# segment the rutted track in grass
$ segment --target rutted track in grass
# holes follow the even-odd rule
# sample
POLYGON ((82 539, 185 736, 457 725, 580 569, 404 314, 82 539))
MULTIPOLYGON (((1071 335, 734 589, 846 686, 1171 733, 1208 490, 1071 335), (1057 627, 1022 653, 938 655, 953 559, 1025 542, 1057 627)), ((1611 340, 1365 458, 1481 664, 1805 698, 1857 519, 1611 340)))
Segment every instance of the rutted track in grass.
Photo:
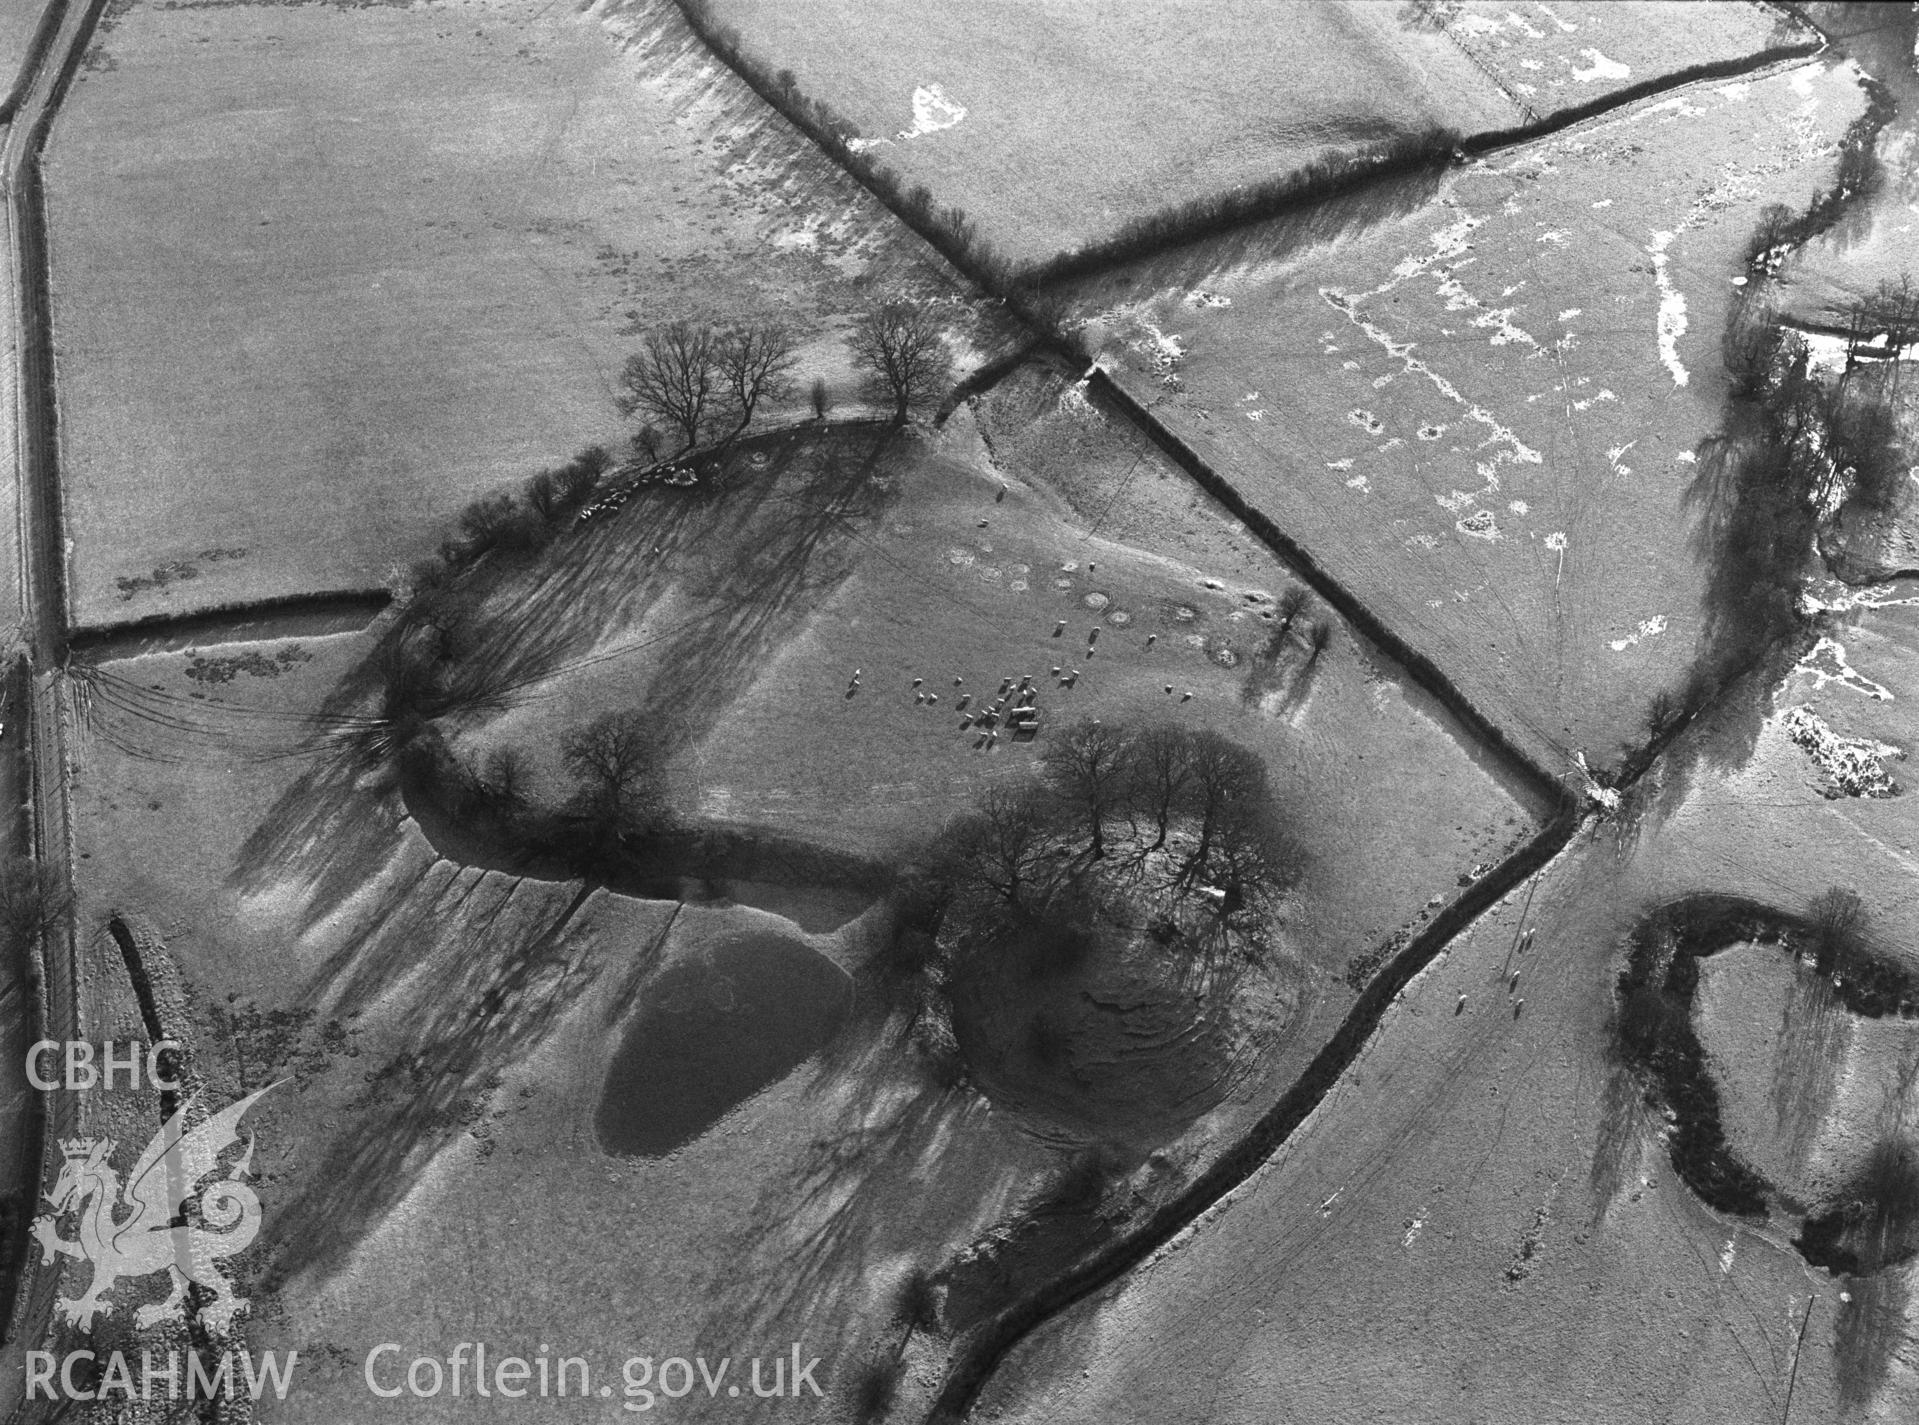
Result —
MULTIPOLYGON (((9 748, 30 803, 19 852, 29 853, 69 904, 29 951, 28 982, 40 986, 35 1009, 40 1034, 57 1039, 81 1038, 76 929, 70 908, 73 873, 63 681, 55 671, 67 652, 67 593, 58 469, 58 441, 42 157, 51 127, 108 1, 52 0, 30 45, 28 61, 1 109, 9 123, 0 146, 0 180, 5 183, 8 269, 5 286, 16 359, 13 461, 17 500, 16 570, 30 655, 19 681, 28 712, 8 718, 9 748)), ((6 1342, 41 1338, 50 1327, 60 1276, 22 1257, 16 1278, 5 1284, 9 1302, 6 1342)), ((37 1153, 26 1158, 26 1202, 36 1201, 49 1176, 54 1145, 80 1128, 77 1095, 56 1092, 39 1097, 37 1153)), ((13 1419, 40 1419, 54 1413, 54 1402, 38 1408, 23 1400, 12 1411, 13 1419)))

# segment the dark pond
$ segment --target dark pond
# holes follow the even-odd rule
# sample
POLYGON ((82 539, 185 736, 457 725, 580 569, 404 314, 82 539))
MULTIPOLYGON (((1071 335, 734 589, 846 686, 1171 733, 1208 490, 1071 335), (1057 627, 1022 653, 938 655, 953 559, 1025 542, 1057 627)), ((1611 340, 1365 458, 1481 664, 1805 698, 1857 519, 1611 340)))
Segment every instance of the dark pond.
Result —
POLYGON ((603 1150, 623 1156, 659 1157, 672 1152, 702 1134, 736 1105, 789 1074, 826 1043, 851 1007, 852 983, 836 965, 798 940, 774 934, 744 935, 717 945, 703 958, 671 965, 644 989, 644 1001, 627 1029, 609 1069, 594 1123, 603 1150))

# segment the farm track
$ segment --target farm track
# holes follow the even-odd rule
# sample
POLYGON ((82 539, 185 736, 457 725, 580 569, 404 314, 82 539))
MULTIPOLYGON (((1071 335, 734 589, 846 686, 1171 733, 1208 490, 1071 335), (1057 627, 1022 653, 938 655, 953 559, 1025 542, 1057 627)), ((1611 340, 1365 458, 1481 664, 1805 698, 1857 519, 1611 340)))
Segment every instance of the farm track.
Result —
MULTIPOLYGON (((1487 752, 1558 805, 1548 823, 1528 842, 1473 885, 1383 966, 1299 1079, 1184 1192, 1116 1242, 998 1313, 957 1345, 928 1417, 929 1425, 956 1425, 967 1418, 989 1379, 1013 1348, 1046 1322, 1142 1265, 1252 1176, 1311 1115, 1376 1032, 1401 991, 1455 938, 1568 847, 1586 818, 1566 782, 1532 761, 1429 660, 1412 648, 1308 553, 1118 385, 1098 372, 1103 387, 1146 435, 1228 508, 1346 619, 1391 654, 1484 745, 1487 752)), ((1713 63, 1636 85, 1524 127, 1479 135, 1442 160, 1446 168, 1528 144, 1688 86, 1788 68, 1824 51, 1828 43, 1821 37, 1789 46, 1773 47, 1740 60, 1713 63)), ((1433 165, 1434 154, 1335 180, 1321 190, 1289 196, 1281 208, 1233 222, 1237 228, 1400 177, 1409 168, 1433 165)), ((1628 791, 1679 734, 1731 692, 1730 688, 1648 741, 1629 762, 1617 790, 1628 791)), ((992 285, 957 243, 916 220, 867 183, 879 199, 963 272, 992 285)), ((733 71, 804 133, 810 130, 787 110, 778 91, 741 65, 733 71)), ((1037 345, 1075 362, 1079 355, 1042 323, 1031 323, 1040 330, 1037 345)), ((1156 251, 1173 250, 1226 229, 1216 226, 1203 233, 1169 235, 1156 251)), ((722 64, 727 62, 696 14, 683 6, 681 13, 722 64)), ((998 291, 1011 309, 1027 313, 1019 292, 998 291)), ((1130 253, 1106 266, 1141 260, 1147 253, 1130 253)), ((829 157, 840 160, 831 145, 820 145, 829 157)))
MULTIPOLYGON (((73 879, 65 699, 59 668, 67 653, 67 602, 44 195, 40 163, 51 128, 107 2, 51 0, 30 43, 27 61, 0 110, 7 122, 0 144, 0 184, 4 185, 8 266, 4 281, 9 337, 14 345, 13 482, 17 492, 16 589, 28 650, 19 661, 13 683, 29 712, 6 718, 6 749, 28 803, 17 851, 36 860, 65 907, 16 972, 40 989, 34 1000, 36 1038, 81 1038, 77 929, 71 912, 73 879)), ((29 1217, 22 1213, 8 1248, 13 1278, 3 1284, 9 1304, 4 1346, 13 1355, 26 1339, 42 1340, 51 1325, 59 1273, 36 1270, 27 1252, 29 1217)), ((34 1141, 23 1145, 22 1201, 34 1204, 47 1177, 52 1146, 81 1126, 76 1094, 41 1095, 34 1141)), ((8 1418, 25 1422, 63 1413, 50 1401, 40 1408, 19 1400, 8 1418)))

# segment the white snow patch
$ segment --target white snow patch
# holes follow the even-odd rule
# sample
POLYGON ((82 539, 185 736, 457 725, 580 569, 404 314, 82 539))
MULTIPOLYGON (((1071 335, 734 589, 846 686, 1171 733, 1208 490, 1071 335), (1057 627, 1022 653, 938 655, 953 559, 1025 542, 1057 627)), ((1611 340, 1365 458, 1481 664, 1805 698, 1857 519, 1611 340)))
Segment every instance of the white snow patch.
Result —
POLYGON ((1562 322, 1568 321, 1582 314, 1582 309, 1576 307, 1560 311, 1556 319, 1562 322))
POLYGON ((1609 641, 1609 647, 1615 652, 1622 652, 1645 639, 1655 637, 1665 632, 1668 626, 1667 616, 1658 615, 1638 623, 1635 631, 1623 638, 1609 641))
POLYGON ((948 98, 938 83, 917 87, 912 98, 914 117, 913 124, 890 138, 854 138, 846 140, 846 146, 850 151, 859 152, 900 141, 909 141, 927 134, 953 127, 965 117, 967 109, 948 98))
POLYGON ((953 127, 965 117, 967 110, 947 97, 938 83, 916 88, 913 96, 914 122, 911 128, 900 133, 899 137, 904 140, 953 127))
POLYGON ((1325 462, 1326 468, 1337 471, 1351 470, 1355 462, 1353 458, 1349 457, 1340 460, 1325 462))
POLYGON ((1513 500, 1508 503, 1509 510, 1516 515, 1525 516, 1530 513, 1530 508, 1527 502, 1522 500, 1513 500))
MULTIPOLYGON (((1489 433, 1476 449, 1503 445, 1489 461, 1479 462, 1479 473, 1488 480, 1488 493, 1498 489, 1497 467, 1505 463, 1543 464, 1542 455, 1528 446, 1484 408, 1469 402, 1448 379, 1414 356, 1415 342, 1396 342, 1389 333, 1361 314, 1358 304, 1361 299, 1330 288, 1320 288, 1320 295, 1343 314, 1391 357, 1400 362, 1406 372, 1424 377, 1443 397, 1464 410, 1467 418, 1487 428, 1489 433)), ((1362 413, 1355 412, 1349 417, 1358 421, 1362 413)), ((1487 314, 1503 320, 1505 314, 1487 314)))
POLYGON ((1688 329, 1685 298, 1672 286, 1668 268, 1667 249, 1676 236, 1673 231, 1653 232, 1646 250, 1653 262, 1655 283, 1661 296, 1656 325, 1659 353, 1676 386, 1686 386, 1689 381, 1688 372, 1678 358, 1677 339, 1688 329))
POLYGON ((1375 295, 1427 269, 1437 262, 1460 256, 1468 249, 1467 239, 1474 230, 1483 225, 1486 220, 1469 214, 1429 235, 1428 241, 1433 251, 1424 256, 1410 254, 1394 267, 1392 279, 1368 295, 1375 295))
POLYGON ((1586 69, 1572 68, 1570 77, 1575 81, 1583 83, 1599 80, 1621 80, 1630 78, 1632 70, 1626 65, 1610 60, 1597 49, 1588 47, 1581 49, 1580 53, 1588 58, 1591 66, 1586 69))
POLYGON ((1223 308, 1232 306, 1231 299, 1221 294, 1199 290, 1195 290, 1188 293, 1185 299, 1187 305, 1191 307, 1223 308))
POLYGON ((1569 244, 1569 234, 1564 230, 1554 230, 1545 231, 1536 237, 1536 242, 1547 242, 1563 247, 1569 244))
POLYGON ((1858 608, 1876 609, 1886 607, 1919 605, 1919 592, 1903 598, 1894 595, 1901 588, 1912 589, 1913 585, 1870 586, 1856 590, 1836 580, 1823 581, 1824 596, 1808 590, 1801 593, 1799 604, 1802 612, 1809 617, 1822 612, 1843 612, 1858 608))
POLYGON ((1800 662, 1799 666, 1815 675, 1814 693, 1831 683, 1862 693, 1876 701, 1894 701, 1889 689, 1861 674, 1848 664, 1843 644, 1828 636, 1820 638, 1813 648, 1800 662))
POLYGON ((1606 453, 1609 462, 1615 474, 1625 476, 1632 474, 1632 469, 1622 463, 1623 456, 1633 448, 1637 443, 1636 439, 1623 445, 1608 449, 1606 453))
POLYGON ((1886 767, 1887 759, 1903 760, 1905 754, 1898 748, 1867 739, 1841 737, 1806 704, 1787 709, 1780 721, 1790 741, 1806 753, 1826 779, 1825 796, 1836 799, 1841 796, 1883 798, 1897 794, 1898 789, 1886 767))
POLYGON ((1590 207, 1595 210, 1607 208, 1613 205, 1614 200, 1610 198, 1598 200, 1591 203, 1590 207))
POLYGON ((1562 33, 1576 33, 1580 27, 1576 24, 1567 22, 1562 19, 1546 4, 1535 0, 1534 8, 1544 14, 1562 33))
POLYGON ((1511 319, 1516 308, 1491 309, 1478 300, 1454 277, 1448 274, 1437 285, 1436 294, 1444 298, 1449 311, 1471 310, 1477 314, 1471 319, 1471 326, 1482 329, 1496 329, 1488 341, 1495 346, 1519 342, 1536 348, 1539 344, 1531 335, 1513 324, 1511 319))

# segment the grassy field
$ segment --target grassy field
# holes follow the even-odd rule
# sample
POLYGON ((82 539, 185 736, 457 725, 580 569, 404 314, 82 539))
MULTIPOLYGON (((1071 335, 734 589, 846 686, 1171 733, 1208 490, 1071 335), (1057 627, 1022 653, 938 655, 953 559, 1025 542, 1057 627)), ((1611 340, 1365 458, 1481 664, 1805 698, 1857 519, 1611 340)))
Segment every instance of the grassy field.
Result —
POLYGON ((1736 0, 1680 8, 1653 0, 1605 0, 1513 6, 1494 0, 1468 0, 1433 7, 1444 16, 1444 31, 1521 107, 1528 122, 1583 105, 1624 88, 1694 67, 1751 55, 1774 45, 1816 37, 1768 7, 1736 0))
MULTIPOLYGON (((65 495, 76 619, 97 623, 311 590, 368 587, 432 547, 466 499, 624 433, 614 402, 616 372, 645 330, 678 317, 783 316, 802 334, 801 390, 816 373, 851 400, 843 323, 882 291, 963 298, 923 245, 692 43, 669 3, 640 3, 579 12, 511 0, 407 8, 245 5, 187 10, 139 3, 120 17, 62 111, 47 162, 65 495)), ((964 355, 992 339, 959 307, 954 331, 964 355)))
POLYGON ((10 0, 0 7, 0 93, 10 88, 19 72, 26 55, 30 39, 46 6, 38 0, 10 0))
POLYGON ((800 91, 829 104, 857 127, 874 158, 969 214, 996 248, 1020 261, 1040 261, 1109 233, 1129 218, 1287 171, 1323 157, 1438 124, 1470 131, 1515 123, 1519 111, 1444 35, 1401 25, 1390 6, 1345 3, 1282 8, 1244 2, 1211 7, 1203 26, 1170 7, 1100 7, 995 3, 967 8, 842 4, 795 7, 755 0, 719 0, 714 15, 741 31, 748 51, 795 73, 800 91))
MULTIPOLYGON (((1243 1198, 1169 1259, 1057 1320, 1013 1357, 981 1407, 1007 1420, 1098 1421, 1121 1410, 1162 1421, 1253 1421, 1285 1416, 1334 1422, 1411 1418, 1441 1422, 1668 1418, 1681 1423, 1776 1418, 1783 1402, 1799 1323, 1818 1294, 1799 1360, 1793 1417, 1832 1418, 1843 1388, 1835 1348, 1839 1282, 1807 1267, 1789 1244, 1796 1222, 1783 1213, 1764 1226, 1707 1211, 1676 1178, 1660 1146, 1661 1123, 1612 1065, 1609 1023, 1618 947, 1637 907, 1704 886, 1790 905, 1835 883, 1856 887, 1887 944, 1910 944, 1919 869, 1898 813, 1831 807, 1805 787, 1769 732, 1746 770, 1701 778, 1673 812, 1653 814, 1632 829, 1604 825, 1451 948, 1391 1012, 1366 1056, 1243 1198), (1349 1370, 1354 1340, 1368 1341, 1363 1377, 1349 1370)), ((1855 1058, 1861 1105, 1900 1090, 1897 1053, 1855 1058)), ((1894 1418, 1911 1407, 1911 1375, 1900 1366, 1875 1406, 1894 1418)), ((1746 1094, 1766 1095, 1765 1068, 1743 1061, 1746 1094)), ((1770 1037, 1779 1019, 1725 1030, 1727 1034, 1770 1037)))
MULTIPOLYGON (((224 1099, 285 1079, 255 1113, 266 1235, 241 1263, 253 1348, 298 1348, 306 1375, 282 1419, 360 1419, 365 1350, 404 1328, 441 1355, 458 1339, 561 1341, 620 1389, 619 1365, 631 1354, 770 1352, 799 1337, 828 1358, 818 1380, 837 1392, 892 1329, 885 1293, 916 1258, 931 1265, 976 1237, 1053 1166, 1056 1154, 987 1114, 979 1100, 921 1083, 872 1020, 817 1026, 827 1050, 760 1093, 749 1083, 697 1143, 670 1155, 618 1156, 603 1147, 610 1070, 635 1023, 712 1004, 751 1007, 732 1027, 744 1055, 768 1032, 769 1004, 740 996, 760 968, 728 957, 729 944, 771 937, 844 979, 887 932, 872 915, 820 935, 753 908, 648 902, 456 865, 434 855, 383 780, 334 743, 310 744, 306 716, 361 697, 354 673, 369 641, 353 636, 230 645, 111 661, 93 675, 76 791, 92 1025, 126 1031, 139 1022, 102 924, 116 912, 142 928, 150 959, 181 987, 193 1066, 209 1093, 224 1099), (162 872, 158 847, 192 836, 193 865, 162 872), (735 1268, 749 1258, 783 1288, 748 1293, 735 1268)), ((470 1396, 424 1418, 476 1419, 470 1396)), ((644 1114, 649 1103, 613 1101, 611 1111, 644 1114)))
POLYGON ((781 5, 765 0, 712 0, 714 18, 739 30, 746 49, 772 72, 791 70, 800 93, 827 104, 857 127, 871 157, 970 216, 997 251, 1020 262, 1040 261, 1109 235, 1125 221, 1434 127, 1468 134, 1513 127, 1634 82, 1763 48, 1775 19, 1754 5, 1728 4, 1681 13, 1658 6, 1558 5, 1558 22, 1496 6, 1434 6, 1444 25, 1409 5, 1343 3, 1285 7, 1240 3, 1208 7, 1203 26, 1177 8, 993 4, 962 9, 897 5, 781 5), (1631 60, 1630 81, 1610 58, 1581 58, 1594 43, 1631 60))
MULTIPOLYGON (((1079 1249, 1032 1227, 1031 1202, 1057 1179, 1079 1139, 922 1074, 862 989, 850 1019, 798 983, 776 1003, 754 989, 739 945, 778 941, 784 955, 855 974, 890 932, 881 911, 808 917, 815 929, 746 905, 643 901, 446 861, 421 837, 390 776, 343 741, 374 694, 367 658, 379 629, 117 657, 83 676, 75 787, 85 938, 101 986, 118 982, 101 926, 111 912, 136 919, 182 984, 198 1071, 219 1096, 291 1077, 259 1116, 269 1239, 244 1262, 253 1346, 298 1346, 314 1366, 287 1419, 340 1419, 364 1399, 363 1353, 407 1322, 429 1355, 464 1339, 563 1341, 607 1381, 630 1354, 751 1354, 798 1338, 824 1356, 842 1416, 855 1377, 876 1361, 907 1360, 923 1390, 940 1347, 903 1338, 890 1301, 909 1270, 964 1261, 1015 1231, 1014 1272, 1045 1272, 1079 1249), (693 1012, 702 1032, 793 1047, 719 1096, 691 1130, 625 1122, 649 1097, 610 1098, 622 1056, 693 1012), (606 1145, 691 1131, 683 1147, 622 1157, 606 1145), (185 864, 161 851, 186 837, 197 850, 185 864)), ((1220 730, 1258 750, 1313 859, 1280 931, 1286 950, 1245 1011, 1266 1027, 1197 1120, 1118 1190, 1122 1214, 1176 1185, 1289 1081, 1349 1003, 1348 960, 1425 917, 1534 828, 1535 808, 1474 757, 1444 714, 1341 627, 1308 668, 1303 645, 1261 662, 1288 575, 1128 430, 1037 369, 928 438, 857 426, 838 436, 774 439, 739 457, 738 483, 713 500, 660 487, 546 550, 537 590, 504 574, 484 602, 505 636, 535 634, 561 665, 525 682, 502 712, 459 719, 458 755, 514 744, 528 751, 536 795, 552 793, 557 735, 602 707, 655 706, 677 720, 672 782, 684 817, 889 858, 907 855, 985 789, 1030 777, 1035 743, 980 749, 956 729, 954 676, 983 692, 1005 672, 1039 677, 1047 719, 1157 717, 1220 730), (1068 496, 1126 471, 1109 538, 1068 496), (1046 458, 1064 437, 1076 453, 1072 472, 1046 458), (1070 647, 1078 679, 1047 675, 1070 647), (943 703, 915 703, 913 676, 943 703), (1151 550, 1119 539, 1158 529, 1151 550)), ((441 1419, 472 1418, 473 1403, 440 1401, 441 1419)), ((993 1301, 990 1272, 963 1300, 993 1301)))
POLYGON ((1829 988, 1813 970, 1796 964, 1773 945, 1747 946, 1711 958, 1702 972, 1698 1018, 1723 1106, 1728 1136, 1745 1162, 1797 1201, 1810 1204, 1842 1201, 1846 1186, 1881 1134, 1908 1129, 1919 1110, 1919 1095, 1902 1092, 1919 1064, 1919 1026, 1897 1018, 1868 1019, 1850 1013, 1821 991, 1829 988))
POLYGON ((1733 1150, 1767 1176, 1776 1194, 1765 1222, 1707 1209, 1675 1174, 1664 1146, 1671 1130, 1618 1063, 1612 1015, 1625 936, 1645 909, 1703 891, 1742 897, 1796 916, 1830 887, 1858 894, 1869 941, 1911 972, 1918 970, 1919 846, 1902 796, 1836 795, 1793 715, 1810 708, 1835 736, 1868 744, 1901 781, 1919 693, 1919 628, 1912 580, 1858 592, 1828 612, 1827 638, 1776 686, 1754 681, 1680 740, 1611 820, 1593 824, 1546 870, 1449 949, 1402 998, 1359 1063, 1243 1197, 1169 1258, 1057 1319, 1012 1357, 980 1408, 1005 1420, 1106 1420, 1118 1410, 1163 1421, 1313 1420, 1764 1419, 1779 1416, 1797 1350, 1793 1419, 1869 1407, 1874 1419, 1910 1414, 1919 1385, 1899 1354, 1903 1326, 1875 1334, 1869 1316, 1910 1289, 1910 1266, 1850 1283, 1809 1266, 1792 1243, 1809 1211, 1830 1209, 1875 1138, 1919 1116, 1912 1022, 1850 1015, 1776 945, 1734 946, 1704 963, 1694 1014, 1733 1150), (1370 1342, 1363 1380, 1347 1365, 1360 1335, 1370 1342))
POLYGON ((721 824, 761 826, 865 855, 908 857, 989 788, 1024 782, 1046 740, 982 747, 960 717, 994 695, 1003 677, 1035 679, 1043 717, 1056 728, 1085 717, 1214 728, 1255 748, 1266 761, 1290 818, 1311 829, 1313 859, 1296 933, 1328 969, 1388 937, 1467 872, 1486 868, 1526 834, 1536 810, 1477 763, 1448 718, 1397 670, 1321 610, 1302 616, 1269 666, 1259 658, 1276 625, 1287 572, 1216 511, 1198 504, 1191 482, 1100 413, 1069 414, 1075 448, 1133 491, 1127 522, 1153 524, 1152 508, 1185 510, 1190 529, 1159 516, 1158 540, 1144 548, 1094 527, 1047 483, 1025 479, 1002 431, 996 468, 964 410, 932 446, 898 440, 875 450, 873 432, 789 446, 707 507, 667 489, 638 497, 599 531, 548 552, 558 565, 536 592, 510 582, 488 597, 502 639, 488 656, 509 667, 528 647, 524 629, 568 640, 575 651, 549 676, 530 666, 505 709, 464 720, 455 751, 473 766, 499 746, 523 750, 538 795, 561 794, 556 713, 577 724, 603 710, 639 706, 663 727, 675 800, 684 814, 721 824), (1410 797, 1446 815, 1385 817, 1362 809, 1410 797), (1303 644, 1306 624, 1324 616, 1336 630, 1317 660, 1303 644))
POLYGON ((1708 570, 1691 532, 1713 509, 1697 454, 1723 418, 1719 339, 1746 237, 1765 203, 1803 204, 1831 178, 1835 142, 1862 102, 1852 70, 1815 64, 1746 84, 1702 86, 1474 166, 1432 191, 1429 184, 1261 227, 1092 280, 1074 294, 1085 337, 1128 390, 1399 633, 1437 662, 1468 697, 1544 765, 1563 771, 1577 751, 1603 766, 1641 735, 1641 717, 1655 691, 1679 684, 1701 649, 1708 570))

